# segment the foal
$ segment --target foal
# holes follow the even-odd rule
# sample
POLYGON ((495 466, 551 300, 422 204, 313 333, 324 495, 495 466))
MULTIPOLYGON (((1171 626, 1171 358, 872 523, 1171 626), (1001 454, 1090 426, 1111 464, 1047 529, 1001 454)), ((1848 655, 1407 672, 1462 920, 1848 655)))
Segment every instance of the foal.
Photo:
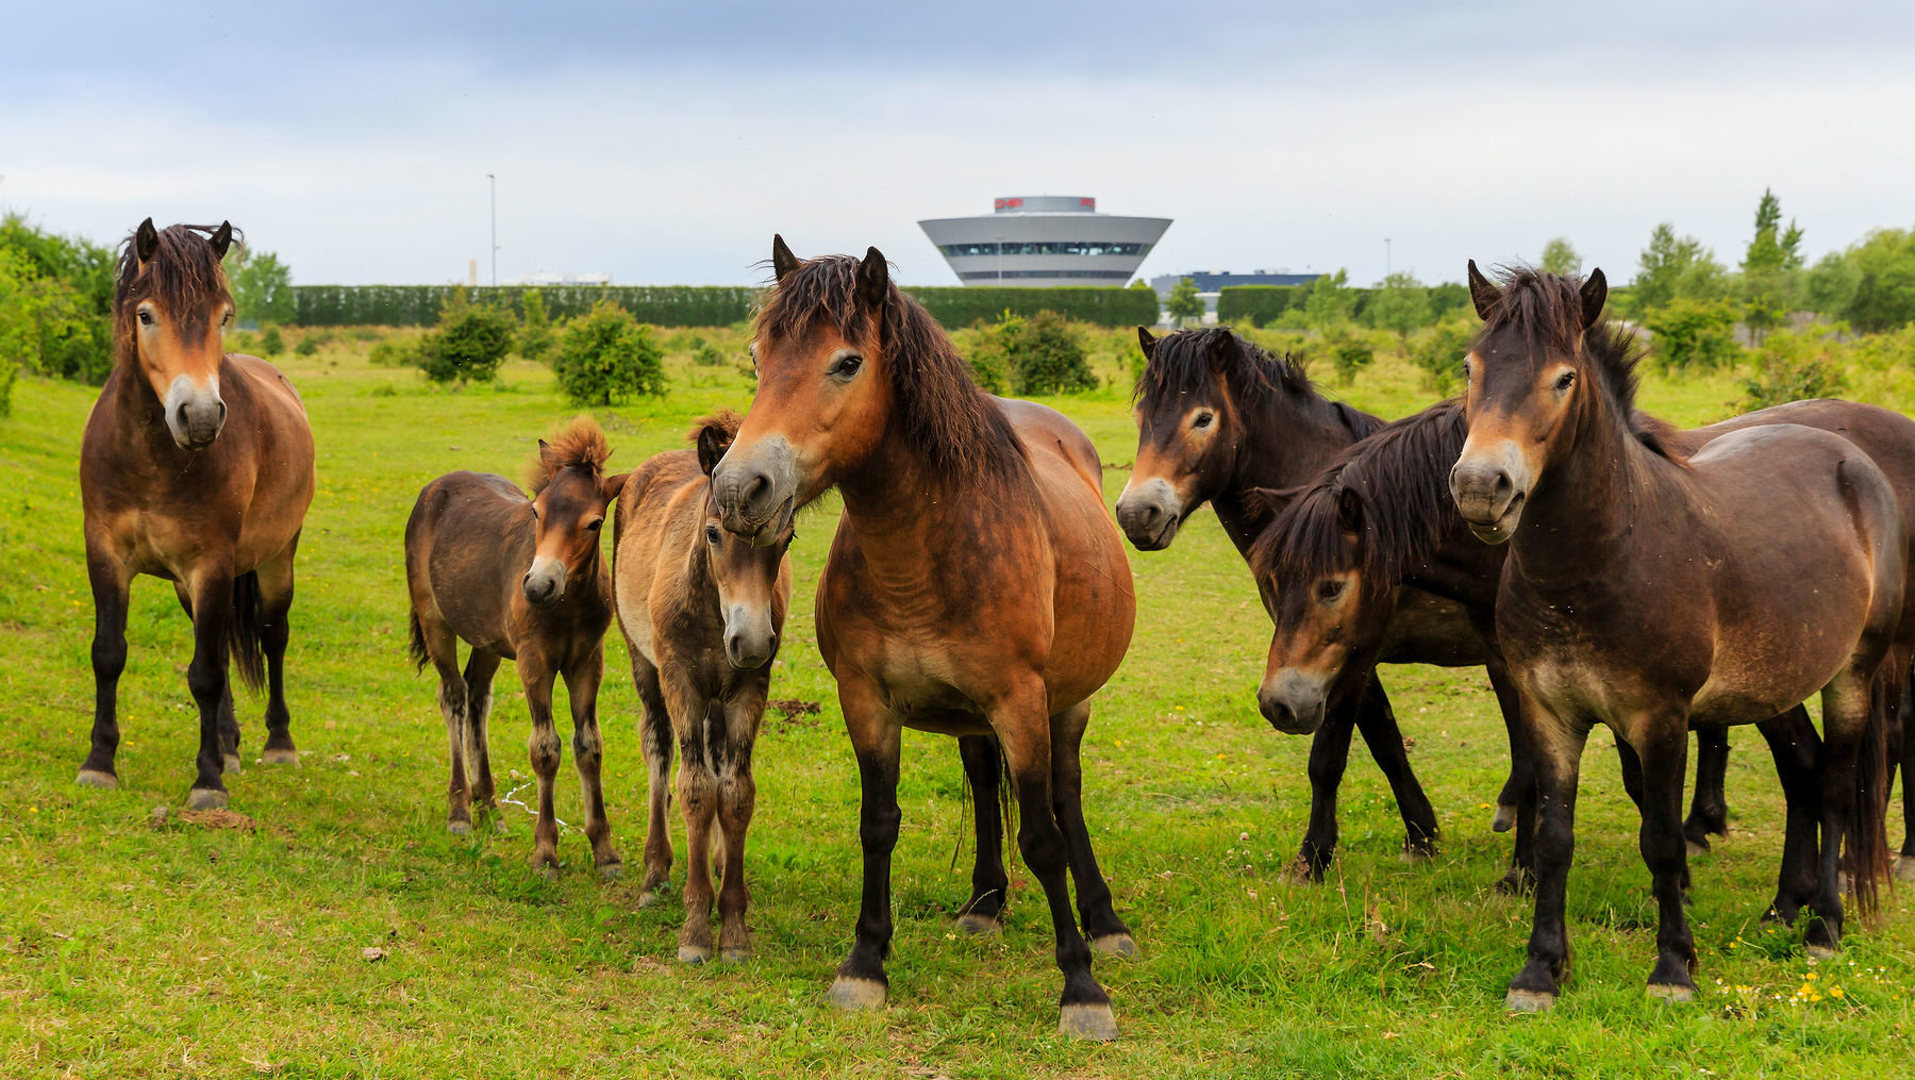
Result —
POLYGON ((282 681, 298 539, 316 486, 313 437, 299 395, 275 367, 258 358, 223 352, 221 330, 233 319, 234 307, 221 262, 233 239, 233 228, 177 225, 158 231, 148 217, 126 243, 119 260, 113 307, 116 364, 85 424, 80 475, 87 567, 97 617, 91 656, 97 688, 91 747, 76 781, 84 786, 117 787, 117 686, 126 661, 126 629, 131 580, 141 573, 169 579, 194 626, 194 653, 186 677, 199 711, 201 737, 189 809, 223 808, 229 802, 221 772, 239 769, 238 737, 228 673, 230 659, 251 687, 267 682, 265 762, 297 764, 282 681))
POLYGON ((600 875, 614 878, 621 867, 605 814, 600 779, 601 743, 594 704, 603 670, 602 639, 612 617, 611 587, 599 555, 599 535, 608 504, 624 483, 625 475, 604 476, 602 466, 610 452, 598 426, 582 418, 539 449, 539 475, 531 500, 505 477, 461 471, 442 476, 423 488, 406 526, 405 556, 411 608, 409 649, 416 666, 435 665, 451 756, 448 827, 456 835, 472 831, 471 806, 490 812, 495 793, 486 738, 492 679, 502 659, 515 660, 531 716, 530 760, 538 780, 539 806, 532 863, 537 868, 555 873, 558 863, 553 787, 562 749, 551 715, 554 678, 564 678, 574 725, 575 762, 582 784, 586 831, 600 875), (457 664, 460 639, 472 647, 463 676, 457 664))
POLYGON ((717 839, 722 865, 720 948, 725 961, 744 960, 751 952, 745 917, 749 897, 743 869, 746 836, 756 800, 751 760, 791 594, 788 528, 774 543, 760 548, 723 530, 710 493, 710 473, 734 439, 741 420, 727 410, 698 422, 690 434, 697 448, 657 454, 631 473, 620 495, 614 525, 614 593, 643 709, 642 732, 650 799, 643 904, 669 879, 672 850, 667 814, 674 740, 683 753, 676 786, 688 837, 685 918, 678 955, 682 962, 704 962, 712 957, 710 921, 713 879, 708 857, 717 839))

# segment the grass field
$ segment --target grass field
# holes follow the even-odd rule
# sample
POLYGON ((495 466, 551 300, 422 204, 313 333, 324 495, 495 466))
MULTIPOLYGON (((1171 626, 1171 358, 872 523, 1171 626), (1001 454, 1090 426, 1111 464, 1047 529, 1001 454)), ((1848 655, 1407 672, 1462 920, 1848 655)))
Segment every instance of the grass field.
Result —
MULTIPOLYGON (((180 821, 198 733, 184 681, 190 634, 166 584, 143 578, 134 591, 117 792, 74 787, 90 724, 92 612, 81 557, 76 451, 92 390, 27 378, 0 430, 0 718, 0 1075, 24 1077, 1017 1076, 1907 1076, 1915 1066, 1915 926, 1908 889, 1886 894, 1883 919, 1854 928, 1840 959, 1813 964, 1793 936, 1760 925, 1780 845, 1781 799, 1759 737, 1740 732, 1728 781, 1734 833, 1693 864, 1700 1002, 1666 1007, 1642 992, 1654 955, 1654 911, 1606 732, 1591 739, 1569 902, 1576 967, 1562 1004, 1548 1015, 1507 1016, 1502 989, 1520 962, 1531 905, 1493 892, 1509 845, 1488 828, 1506 743, 1482 672, 1390 667, 1383 674, 1445 833, 1438 859, 1416 867, 1397 860, 1403 831, 1385 785, 1359 749, 1343 791, 1341 855, 1323 885, 1295 885, 1283 874, 1305 824, 1307 740, 1273 734, 1254 707, 1269 629, 1246 571, 1207 512, 1166 553, 1132 555, 1140 617, 1129 659, 1099 697, 1086 751, 1086 812, 1141 959, 1097 962, 1125 1037, 1107 1047, 1072 1044, 1053 1035, 1058 979, 1044 904, 1016 865, 1007 933, 987 942, 953 936, 949 921, 968 891, 968 839, 954 742, 906 733, 890 1007, 877 1015, 839 1016, 822 997, 850 941, 858 890, 856 771, 811 630, 811 591, 834 524, 828 505, 799 523, 796 601, 772 696, 823 703, 819 715, 768 719, 756 758, 761 798, 748 856, 757 957, 744 966, 682 967, 674 961, 684 852, 668 902, 637 909, 637 875, 601 884, 576 829, 561 838, 568 871, 554 882, 530 872, 530 816, 509 806, 509 835, 455 839, 444 830, 445 748, 432 685, 404 660, 403 521, 421 484, 456 467, 520 474, 538 437, 570 415, 541 368, 513 363, 499 385, 448 392, 366 362, 364 341, 345 340, 283 365, 305 396, 319 443, 319 489, 302 546, 288 683, 300 768, 256 766, 262 704, 240 696, 247 771, 229 779, 233 806, 257 827, 219 830, 180 821)), ((669 398, 600 412, 622 468, 678 444, 688 420, 715 405, 746 405, 750 385, 731 368, 693 368, 676 356, 669 398)), ((614 632, 602 702, 608 807, 628 868, 641 855, 644 787, 629 670, 614 632)), ((1053 401, 1097 441, 1114 500, 1135 446, 1124 392, 1112 389, 1053 401)), ((1721 378, 1647 385, 1644 404, 1685 425, 1725 416, 1737 390, 1721 378)), ((1342 393, 1359 406, 1401 416, 1429 400, 1408 366, 1383 356, 1342 393)), ((525 710, 509 665, 499 681, 494 752, 509 791, 528 781, 525 710)), ((1879 376, 1852 391, 1905 406, 1901 376, 1879 376)), ((561 773, 559 817, 576 819, 569 763, 561 773)))

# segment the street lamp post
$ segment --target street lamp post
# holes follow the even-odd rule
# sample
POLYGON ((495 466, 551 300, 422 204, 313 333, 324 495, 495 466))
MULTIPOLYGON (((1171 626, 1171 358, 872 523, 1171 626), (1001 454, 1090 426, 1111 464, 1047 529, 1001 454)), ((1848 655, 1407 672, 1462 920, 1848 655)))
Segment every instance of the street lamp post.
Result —
POLYGON ((491 247, 491 283, 494 288, 498 285, 497 274, 497 253, 499 249, 496 238, 496 179, 495 174, 488 173, 487 177, 490 185, 490 225, 491 247))
POLYGON ((1386 237, 1384 241, 1386 249, 1386 278, 1390 275, 1392 270, 1391 253, 1391 239, 1386 237))
POLYGON ((1002 263, 1003 257, 1002 246, 1003 248, 1002 235, 994 236, 997 258, 997 284, 1001 287, 1003 275, 1003 267, 1002 263))

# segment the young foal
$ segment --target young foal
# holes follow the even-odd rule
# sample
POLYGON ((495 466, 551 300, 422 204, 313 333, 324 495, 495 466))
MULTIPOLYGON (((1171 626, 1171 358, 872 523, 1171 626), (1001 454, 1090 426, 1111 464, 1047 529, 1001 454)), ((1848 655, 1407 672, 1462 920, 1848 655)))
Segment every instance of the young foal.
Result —
POLYGON ((1599 270, 1581 285, 1559 276, 1520 270, 1500 289, 1470 265, 1472 294, 1487 324, 1469 353, 1468 436, 1451 476, 1452 496, 1464 521, 1481 540, 1511 544, 1496 607, 1496 632, 1522 695, 1522 722, 1538 775, 1537 898, 1527 963, 1511 983, 1506 1004, 1518 1011, 1552 1006, 1568 961, 1564 906, 1580 755, 1592 724, 1606 723, 1640 760, 1641 851, 1652 872, 1661 921, 1649 991, 1674 1001, 1693 998, 1695 953, 1683 905, 1685 854, 1679 812, 1689 726, 1761 722, 1821 691, 1826 738, 1817 766, 1823 831, 1809 948, 1835 948, 1843 920, 1838 855, 1844 840, 1864 907, 1886 866, 1883 815, 1885 701, 1898 700, 1907 655, 1900 631, 1909 540, 1894 487, 1869 457, 1841 437, 1798 425, 1759 426, 1720 436, 1687 460, 1633 416, 1633 357, 1603 340, 1614 332, 1600 318, 1607 287, 1599 270), (1882 672, 1893 693, 1873 683, 1892 646, 1902 658, 1882 672))
POLYGON ((985 396, 970 380, 967 366, 929 315, 891 283, 884 258, 874 247, 862 261, 834 255, 800 263, 778 239, 772 254, 777 283, 765 301, 754 333, 760 388, 736 442, 713 473, 713 494, 726 528, 761 545, 781 542, 796 510, 836 485, 845 508, 815 600, 819 648, 834 677, 862 779, 863 896, 854 948, 839 968, 831 997, 843 1008, 879 1007, 888 995, 884 964, 892 934, 890 864, 899 829, 897 786, 902 727, 998 740, 1020 808, 1019 846, 1049 904, 1063 979, 1059 1031, 1082 1038, 1111 1039, 1118 1034, 1107 995, 1091 974, 1091 949, 1120 954, 1135 950, 1095 860, 1082 812, 1079 748, 1089 717, 1088 699, 1116 670, 1131 638, 1135 602, 1120 539, 1101 500, 1099 455, 1081 431, 1052 409, 985 396), (1072 914, 1066 870, 1074 877, 1087 943, 1072 914))
POLYGON ((539 477, 530 500, 505 477, 461 471, 442 476, 423 488, 406 526, 405 557, 411 607, 409 648, 416 666, 435 665, 451 756, 448 826, 456 834, 472 830, 471 805, 489 813, 495 793, 486 738, 492 679, 502 659, 515 660, 531 715, 530 760, 538 780, 539 806, 532 865, 554 873, 558 864, 553 788, 562 747, 552 720, 554 678, 564 678, 574 725, 575 764, 582 782, 586 832, 600 874, 613 878, 621 867, 604 809, 600 778, 601 743, 594 705, 603 669, 602 640, 612 616, 611 586, 599 556, 599 535, 607 507, 626 477, 602 475, 609 451, 597 425, 579 419, 550 443, 539 441, 539 477), (463 676, 456 661, 460 639, 472 646, 463 676))
POLYGON ((80 474, 88 575, 95 603, 96 627, 92 650, 96 697, 91 750, 76 779, 84 786, 116 787, 117 685, 126 660, 126 626, 131 579, 142 573, 169 579, 194 625, 195 646, 187 680, 200 714, 201 739, 188 807, 200 810, 228 805, 221 771, 238 771, 238 735, 228 675, 229 658, 255 690, 264 674, 269 688, 264 761, 297 764, 282 683, 297 541, 315 486, 314 445, 301 399, 275 367, 257 358, 223 352, 220 332, 233 316, 233 303, 221 263, 234 235, 230 225, 155 228, 150 218, 143 221, 120 255, 114 301, 116 363, 85 425, 80 474))
POLYGON ((657 454, 631 473, 619 495, 614 527, 614 595, 643 709, 642 733, 650 796, 643 906, 669 878, 672 850, 667 814, 674 740, 684 753, 676 785, 687 830, 686 918, 678 952, 680 961, 701 962, 711 958, 712 875, 708 860, 714 838, 721 842, 720 947, 726 961, 744 960, 751 952, 745 919, 749 896, 744 877, 744 846, 755 802, 752 755, 790 597, 789 529, 770 546, 758 547, 723 530, 710 495, 710 474, 736 435, 741 418, 727 410, 699 422, 690 434, 697 448, 657 454), (711 833, 715 816, 721 834, 711 833))

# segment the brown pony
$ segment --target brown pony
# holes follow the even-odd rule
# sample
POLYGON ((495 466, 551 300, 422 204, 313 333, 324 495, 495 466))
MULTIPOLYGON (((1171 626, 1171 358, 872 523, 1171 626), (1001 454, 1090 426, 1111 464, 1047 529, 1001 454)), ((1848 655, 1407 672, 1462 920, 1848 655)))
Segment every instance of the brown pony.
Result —
POLYGON ((644 712, 641 730, 651 796, 642 907, 669 878, 672 849, 667 817, 674 741, 684 750, 676 785, 687 830, 686 918, 677 955, 682 962, 704 962, 713 954, 710 924, 713 879, 708 860, 715 839, 721 844, 720 947, 727 962, 748 958, 750 945, 745 918, 749 897, 744 877, 744 848, 755 801, 752 756, 791 594, 790 530, 770 546, 758 547, 723 530, 710 495, 710 474, 736 435, 741 418, 728 410, 699 421, 689 434, 697 449, 657 454, 631 473, 618 498, 614 537, 614 594, 644 712))
POLYGON ((195 646, 187 681, 200 713, 201 738, 189 808, 224 808, 228 799, 221 772, 239 770, 239 735, 228 676, 229 658, 250 687, 269 686, 263 761, 297 764, 282 680, 297 541, 315 489, 314 444, 302 402, 277 368, 257 358, 223 352, 221 335, 234 310, 221 262, 233 239, 233 228, 174 225, 160 232, 148 217, 122 248, 114 297, 116 363, 85 425, 80 474, 88 573, 97 616, 92 651, 96 698, 91 750, 77 777, 82 786, 116 787, 117 686, 127 658, 125 634, 131 579, 141 573, 169 579, 194 625, 195 646))
MULTIPOLYGON (((1120 539, 1102 502, 1099 458, 1088 437, 1053 409, 986 396, 970 381, 967 365, 925 310, 895 287, 880 252, 798 261, 779 238, 772 249, 776 282, 756 320, 754 350, 760 378, 758 395, 733 446, 713 473, 713 494, 727 529, 760 545, 781 543, 796 511, 835 485, 845 508, 816 596, 819 649, 834 675, 862 780, 863 895, 854 948, 839 968, 831 998, 847 1009, 879 1007, 888 995, 884 965, 892 934, 890 864, 900 825, 896 795, 902 727, 997 741, 1020 809, 1019 847, 1048 899, 1064 983, 1058 1029, 1082 1038, 1111 1039, 1118 1033, 1106 993, 1091 974, 1092 949, 1121 955, 1135 950, 1097 865, 1082 813, 1079 748, 1089 717, 1089 698, 1118 668, 1132 635, 1135 597, 1120 539), (1085 939, 1072 915, 1067 869, 1075 880, 1085 939)), ((966 912, 997 911, 997 897, 974 896, 966 912)), ((987 741, 962 743, 968 761, 987 741)))
POLYGON ((472 831, 471 805, 489 814, 495 794, 489 759, 487 724, 493 677, 503 658, 515 660, 530 712, 529 755, 540 790, 532 865, 550 874, 558 865, 553 786, 563 750, 551 716, 554 678, 564 678, 574 725, 575 764, 582 784, 586 834, 600 875, 615 878, 621 867, 604 809, 600 777, 602 750, 595 705, 603 670, 602 639, 612 617, 611 589, 598 549, 606 509, 626 478, 601 471, 610 451, 598 426, 581 418, 548 443, 540 439, 538 472, 532 499, 503 476, 460 471, 437 478, 423 488, 406 525, 405 555, 410 603, 410 655, 420 669, 430 660, 440 677, 439 700, 448 733, 450 768, 448 828, 457 835, 472 831), (472 647, 462 676, 457 663, 460 639, 472 647))
POLYGON ((1472 297, 1486 325, 1468 353, 1468 435, 1449 482, 1463 522, 1482 540, 1510 545, 1496 605, 1496 632, 1522 696, 1522 723, 1538 776, 1537 898, 1527 963, 1510 984, 1507 1006, 1525 1011, 1552 1006, 1569 959, 1564 904, 1581 751, 1592 724, 1606 723, 1640 760, 1641 847, 1661 917, 1650 993, 1672 1000, 1693 999, 1695 954, 1680 887, 1687 865, 1679 811, 1689 727, 1763 722, 1821 691, 1825 731, 1818 776, 1822 835, 1808 946, 1818 952, 1837 947, 1843 918, 1838 857, 1845 841, 1863 908, 1887 865, 1883 828, 1887 702, 1899 701, 1907 636, 1900 636, 1909 540, 1894 487, 1870 457, 1842 437, 1796 424, 1765 425, 1724 434, 1686 458, 1659 429, 1635 419, 1633 353, 1591 343, 1617 332, 1600 319, 1607 286, 1599 269, 1584 282, 1522 269, 1499 288, 1470 266, 1472 297))

